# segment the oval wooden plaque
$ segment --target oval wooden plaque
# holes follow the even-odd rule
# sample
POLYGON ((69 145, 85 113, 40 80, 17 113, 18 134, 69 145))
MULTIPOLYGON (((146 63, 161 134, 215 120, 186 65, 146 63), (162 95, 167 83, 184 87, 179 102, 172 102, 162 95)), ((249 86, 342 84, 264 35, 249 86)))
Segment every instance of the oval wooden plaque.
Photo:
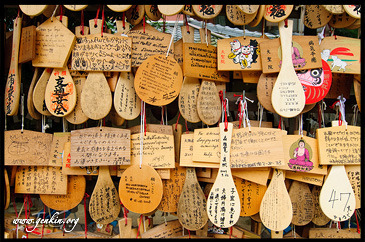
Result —
POLYGON ((346 10, 343 7, 343 5, 322 5, 326 10, 333 14, 341 14, 346 10))
POLYGON ((354 18, 359 19, 361 18, 361 5, 343 5, 344 10, 349 14, 347 15, 349 15, 354 18))
POLYGON ((63 68, 54 68, 52 72, 46 87, 45 92, 45 103, 49 111, 53 116, 62 117, 66 116, 72 112, 76 104, 77 97, 77 93, 75 89, 75 84, 73 80, 67 67, 63 68))
POLYGON ((361 27, 361 19, 357 19, 353 24, 347 27, 347 29, 357 29, 361 27))
POLYGON ((159 10, 163 15, 170 16, 175 15, 179 13, 184 9, 185 5, 157 5, 159 10))
POLYGON ((344 14, 337 15, 333 15, 329 22, 328 21, 329 26, 333 27, 334 28, 345 28, 352 25, 357 19, 351 16, 346 12, 342 13, 344 14))
POLYGON ((344 165, 332 165, 331 169, 322 187, 319 199, 320 206, 324 214, 329 218, 335 221, 344 221, 350 219, 355 211, 355 206, 356 204, 354 192, 351 185, 349 180, 344 165))
POLYGON ((238 5, 226 5, 226 15, 229 21, 235 25, 246 25, 253 21, 254 19, 257 14, 257 12, 251 13, 253 14, 248 14, 243 12, 239 9, 238 5))
POLYGON ((212 19, 219 15, 223 7, 223 5, 192 5, 192 8, 196 16, 197 16, 203 19, 212 19))
POLYGON ((89 119, 88 116, 85 115, 81 107, 81 95, 83 87, 86 81, 86 77, 84 76, 75 76, 73 78, 75 85, 77 96, 76 104, 73 111, 65 117, 67 121, 73 124, 81 124, 85 122, 89 119))
POLYGON ((186 167, 186 176, 185 181, 179 200, 178 205, 177 214, 179 221, 184 228, 195 231, 203 228, 208 221, 208 216, 206 210, 206 199, 201 187, 197 179, 195 168, 191 167, 186 167))
POLYGON ((258 81, 257 88, 257 96, 258 100, 263 107, 267 110, 273 113, 277 113, 276 112, 273 107, 271 102, 271 98, 272 90, 277 78, 277 73, 272 73, 268 74, 262 73, 258 81))
POLYGON ((115 109, 119 116, 127 120, 132 120, 138 117, 140 113, 141 107, 141 101, 136 92, 134 86, 134 76, 132 72, 121 72, 118 79, 114 93, 114 105, 115 109))
POLYGON ((323 187, 317 186, 313 186, 312 192, 314 203, 314 214, 312 220, 313 223, 318 226, 323 226, 327 224, 331 219, 326 216, 323 212, 320 206, 319 201, 320 192, 322 188, 323 187))
POLYGON ((107 5, 108 8, 115 12, 122 12, 126 11, 132 7, 132 5, 107 5))
POLYGON ((33 78, 29 87, 27 99, 27 108, 29 113, 32 118, 37 120, 41 119, 41 114, 35 109, 33 99, 33 94, 34 88, 39 77, 39 68, 36 67, 34 70, 33 78))
POLYGON ((264 17, 267 21, 277 23, 282 21, 289 17, 289 16, 293 9, 293 5, 267 5, 266 4, 265 9, 264 17))
POLYGON ((106 79, 103 72, 90 72, 88 75, 82 90, 81 97, 80 101, 82 110, 87 117, 94 120, 99 120, 107 116, 110 111, 112 104, 112 97, 110 89, 106 79))
POLYGON ((305 105, 305 96, 303 88, 296 74, 293 64, 291 54, 293 22, 292 20, 288 20, 287 27, 284 26, 284 21, 278 23, 279 27, 281 45, 282 55, 282 65, 279 73, 273 88, 272 93, 271 99, 272 105, 277 114, 283 117, 289 118, 294 117, 301 113, 305 105))
POLYGON ((86 8, 88 5, 62 5, 67 9, 73 11, 80 11, 86 8))
POLYGON ((37 16, 43 13, 49 5, 19 5, 19 7, 24 14, 32 17, 37 16))
POLYGON ((211 222, 218 227, 223 228, 227 228, 232 226, 238 221, 240 214, 240 208, 241 208, 239 196, 235 185, 232 176, 230 165, 230 153, 231 141, 233 129, 233 124, 229 123, 226 131, 225 123, 223 122, 219 124, 220 134, 220 143, 221 147, 220 164, 217 176, 209 195, 207 201, 207 207, 208 217, 211 222))
POLYGON ((4 210, 5 210, 9 207, 10 201, 10 186, 8 173, 6 169, 4 169, 4 182, 5 182, 4 186, 5 190, 4 194, 5 194, 4 198, 5 203, 4 203, 5 205, 4 210))
POLYGON ((133 6, 129 8, 126 12, 126 16, 127 20, 130 24, 134 25, 134 26, 139 24, 142 20, 145 13, 145 9, 143 5, 133 5, 133 6))
POLYGON ((183 77, 181 68, 177 61, 173 57, 169 56, 161 55, 152 55, 145 60, 139 67, 136 73, 134 81, 136 93, 140 98, 142 100, 150 105, 159 106, 167 105, 176 99, 179 94, 182 85, 183 77))
POLYGON ((184 119, 189 122, 194 123, 200 122, 201 120, 199 117, 197 109, 197 103, 200 86, 200 82, 198 78, 194 78, 185 76, 184 79, 180 92, 178 100, 178 104, 180 112, 184 119))
POLYGON ((195 16, 193 9, 192 10, 192 5, 185 5, 182 11, 184 14, 191 16, 195 16))
POLYGON ((45 68, 34 88, 33 95, 33 101, 35 109, 41 114, 46 116, 50 116, 52 115, 48 110, 45 103, 45 92, 47 84, 53 69, 51 68, 45 68))
POLYGON ((199 91, 197 103, 197 110, 199 117, 202 121, 203 122, 208 125, 212 125, 218 122, 221 117, 221 108, 222 110, 220 98, 215 84, 214 81, 202 80, 201 85, 199 91))
POLYGON ((248 14, 252 14, 257 12, 260 6, 261 5, 237 5, 240 10, 244 13, 248 14))
POLYGON ((292 224, 299 226, 303 226, 308 224, 309 223, 310 223, 313 218, 314 214, 314 201, 313 196, 311 192, 307 183, 296 181, 294 180, 291 185, 289 191, 289 195, 291 200, 293 211, 292 224))
POLYGON ((265 11, 265 5, 260 5, 260 6, 255 17, 248 25, 252 27, 256 27, 261 21, 264 15, 265 11))
POLYGON ((163 190, 161 178, 154 168, 148 165, 141 164, 141 169, 139 165, 133 165, 127 168, 122 174, 119 185, 119 193, 120 199, 124 206, 129 210, 135 213, 145 214, 153 211, 157 208, 161 201, 162 197, 163 190))
POLYGON ((287 228, 290 224, 292 220, 293 215, 292 204, 284 182, 284 174, 282 170, 278 169, 274 169, 271 181, 265 194, 262 200, 260 207, 260 217, 264 226, 269 229, 275 231, 281 231, 287 228))
POLYGON ((84 176, 80 175, 79 176, 75 175, 69 175, 67 183, 67 195, 63 195, 39 194, 40 198, 45 205, 50 208, 59 211, 72 209, 78 205, 82 200, 85 194, 86 184, 86 180, 84 176))
POLYGON ((111 223, 113 221, 118 217, 120 210, 120 202, 118 198, 118 192, 111 178, 110 173, 109 166, 99 166, 99 173, 97 181, 90 199, 89 208, 90 216, 96 223, 105 224, 111 223))
POLYGON ((311 29, 316 29, 324 26, 330 21, 333 14, 327 10, 326 9, 326 8, 321 5, 306 5, 305 7, 305 11, 303 21, 305 26, 311 29))
POLYGON ((153 21, 157 21, 157 20, 161 19, 162 15, 160 11, 158 9, 157 5, 144 5, 145 9, 145 12, 148 17, 149 18, 153 21))

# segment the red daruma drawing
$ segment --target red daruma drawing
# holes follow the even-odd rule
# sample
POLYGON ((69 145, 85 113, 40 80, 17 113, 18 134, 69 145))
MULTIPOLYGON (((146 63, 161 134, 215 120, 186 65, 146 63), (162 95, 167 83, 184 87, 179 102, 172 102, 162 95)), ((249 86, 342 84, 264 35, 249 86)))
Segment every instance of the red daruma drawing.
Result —
POLYGON ((298 71, 296 73, 303 87, 306 99, 306 105, 315 103, 323 99, 327 94, 330 89, 332 81, 332 73, 329 66, 326 61, 322 60, 322 68, 298 71))

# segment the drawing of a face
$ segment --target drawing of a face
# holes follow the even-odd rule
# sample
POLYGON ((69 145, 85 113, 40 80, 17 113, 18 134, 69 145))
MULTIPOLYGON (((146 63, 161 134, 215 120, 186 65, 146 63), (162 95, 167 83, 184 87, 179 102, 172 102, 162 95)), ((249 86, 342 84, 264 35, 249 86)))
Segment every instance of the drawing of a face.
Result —
POLYGON ((300 148, 304 148, 305 146, 305 142, 302 140, 300 140, 298 144, 298 145, 300 148))
POLYGON ((245 54, 250 54, 251 53, 251 49, 249 45, 245 45, 247 46, 242 46, 242 53, 245 54))

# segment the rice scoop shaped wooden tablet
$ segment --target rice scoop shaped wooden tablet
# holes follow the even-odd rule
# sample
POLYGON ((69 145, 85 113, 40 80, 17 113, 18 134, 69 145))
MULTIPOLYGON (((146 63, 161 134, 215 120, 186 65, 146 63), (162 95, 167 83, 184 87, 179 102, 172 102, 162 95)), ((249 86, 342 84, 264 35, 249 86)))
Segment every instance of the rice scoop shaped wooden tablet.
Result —
POLYGON ((162 198, 163 188, 162 181, 159 175, 154 168, 148 165, 141 164, 141 169, 139 165, 133 165, 127 168, 122 174, 119 185, 119 193, 120 199, 124 206, 129 210, 135 213, 145 214, 153 211, 157 208, 160 203, 162 198))
POLYGON ((228 122, 228 127, 225 131, 225 123, 219 123, 220 132, 221 152, 221 160, 218 172, 217 177, 209 194, 207 201, 207 207, 208 217, 211 222, 218 227, 223 228, 227 228, 232 226, 238 221, 240 214, 240 209, 241 209, 239 196, 235 185, 232 176, 230 165, 230 154, 231 140, 233 128, 233 124, 228 122))
POLYGON ((311 222, 312 219, 314 215, 314 199, 312 194, 307 183, 297 181, 293 181, 289 190, 289 195, 291 199, 293 211, 292 225, 293 224, 298 226, 302 226, 306 225, 311 222))
POLYGON ((294 117, 300 114, 304 108, 306 99, 302 85, 297 76, 294 67, 293 68, 291 49, 292 51, 292 39, 293 21, 288 19, 287 26, 286 28, 283 20, 279 24, 279 28, 281 45, 282 53, 282 65, 279 73, 273 88, 271 98, 273 107, 277 114, 283 117, 289 118, 294 117))
POLYGON ((134 83, 136 92, 140 99, 147 103, 151 105, 157 106, 161 106, 166 105, 170 103, 176 99, 179 94, 182 85, 183 77, 182 71, 180 66, 176 60, 172 57, 163 55, 154 55, 149 57, 141 64, 136 73, 134 83))

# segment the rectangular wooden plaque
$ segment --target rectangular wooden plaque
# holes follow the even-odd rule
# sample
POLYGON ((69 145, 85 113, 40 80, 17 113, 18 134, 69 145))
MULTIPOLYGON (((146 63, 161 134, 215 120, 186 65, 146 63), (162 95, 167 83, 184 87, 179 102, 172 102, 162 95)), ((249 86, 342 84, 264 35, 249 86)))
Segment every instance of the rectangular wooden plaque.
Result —
POLYGON ((36 26, 32 25, 22 29, 20 45, 19 54, 19 63, 24 63, 30 61, 34 59, 36 55, 35 51, 36 45, 36 26))
POLYGON ((62 155, 65 143, 70 141, 71 139, 71 133, 69 132, 55 132, 53 135, 53 137, 50 151, 49 166, 62 166, 62 155))

